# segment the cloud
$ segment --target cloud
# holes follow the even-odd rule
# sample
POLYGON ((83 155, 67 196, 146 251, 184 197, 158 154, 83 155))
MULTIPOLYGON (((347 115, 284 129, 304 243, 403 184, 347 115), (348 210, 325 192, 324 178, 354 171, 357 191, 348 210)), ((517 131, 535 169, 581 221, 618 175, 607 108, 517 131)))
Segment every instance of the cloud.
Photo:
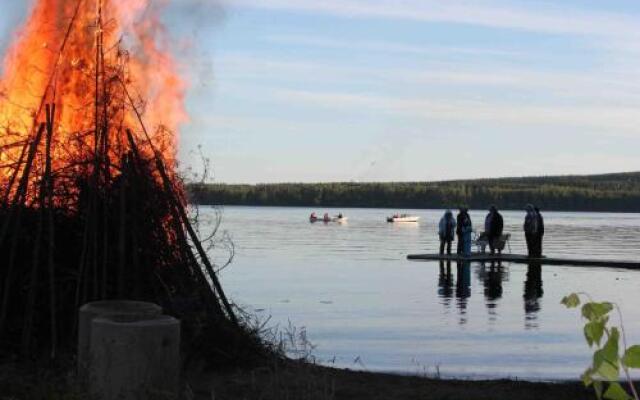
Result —
POLYGON ((525 7, 505 4, 499 5, 480 0, 455 1, 429 0, 383 0, 371 1, 349 0, 233 0, 227 3, 231 6, 238 6, 277 10, 288 10, 311 13, 318 13, 347 18, 373 18, 466 24, 491 28, 508 29, 553 34, 596 35, 608 37, 615 36, 628 39, 640 37, 638 16, 611 13, 591 13, 578 9, 548 4, 544 5, 538 2, 529 7, 525 7))
POLYGON ((284 90, 277 90, 274 95, 280 100, 297 103, 304 102, 315 106, 338 110, 364 110, 401 116, 415 117, 427 120, 451 121, 472 123, 477 122, 530 126, 530 125, 594 129, 611 135, 636 137, 640 132, 640 128, 637 123, 637 108, 579 106, 539 106, 494 102, 413 98, 396 98, 378 95, 284 90))
POLYGON ((335 38, 298 35, 284 35, 270 35, 265 37, 265 41, 272 43, 295 45, 323 48, 379 52, 386 53, 400 53, 420 55, 447 55, 454 54, 470 56, 515 57, 521 58, 526 56, 525 52, 485 48, 458 47, 452 46, 424 46, 386 41, 364 41, 352 40, 346 41, 335 38))
POLYGON ((521 175, 532 175, 557 174, 559 170, 563 174, 589 174, 606 173, 614 171, 637 171, 640 167, 640 160, 634 156, 627 156, 619 154, 606 154, 590 152, 586 153, 574 153, 562 151, 556 154, 550 155, 538 155, 530 156, 526 154, 522 154, 519 158, 510 160, 510 167, 519 171, 521 175))
POLYGON ((600 71, 545 71, 526 66, 518 67, 514 66, 506 67, 494 64, 480 65, 470 64, 465 60, 458 62, 431 62, 423 67, 401 68, 377 67, 373 65, 361 66, 347 65, 335 60, 296 59, 258 56, 251 54, 234 53, 223 56, 217 61, 222 80, 246 82, 248 78, 267 82, 268 86, 306 86, 310 75, 314 77, 313 82, 328 84, 338 87, 360 83, 372 88, 384 84, 398 89, 407 88, 424 91, 426 95, 434 96, 434 88, 448 88, 454 97, 473 91, 481 96, 487 93, 475 89, 500 89, 500 96, 508 97, 509 93, 518 95, 530 96, 534 93, 545 96, 545 100, 551 103, 570 100, 575 104, 616 105, 631 107, 640 107, 640 76, 637 71, 630 70, 600 71))

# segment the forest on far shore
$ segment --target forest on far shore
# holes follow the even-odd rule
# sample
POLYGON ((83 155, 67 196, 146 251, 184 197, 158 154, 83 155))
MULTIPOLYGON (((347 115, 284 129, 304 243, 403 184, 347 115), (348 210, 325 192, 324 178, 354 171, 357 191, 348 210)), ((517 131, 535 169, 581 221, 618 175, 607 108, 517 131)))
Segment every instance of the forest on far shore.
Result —
POLYGON ((485 179, 432 182, 383 182, 379 183, 351 182, 321 183, 283 183, 250 185, 242 184, 189 184, 187 188, 192 202, 203 205, 295 206, 316 207, 350 207, 406 209, 411 208, 423 209, 454 208, 461 205, 474 209, 485 209, 488 205, 495 204, 501 209, 522 209, 528 202, 537 205, 544 210, 568 211, 631 212, 640 212, 640 172, 597 175, 485 179))

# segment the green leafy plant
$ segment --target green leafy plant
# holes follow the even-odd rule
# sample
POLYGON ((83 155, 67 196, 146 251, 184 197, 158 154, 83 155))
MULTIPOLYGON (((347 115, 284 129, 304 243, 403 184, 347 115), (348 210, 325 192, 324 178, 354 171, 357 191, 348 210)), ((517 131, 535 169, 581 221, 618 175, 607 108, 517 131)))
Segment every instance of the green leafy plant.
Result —
POLYGON ((638 393, 630 375, 630 369, 640 369, 640 345, 627 346, 622 317, 619 307, 615 303, 607 302, 594 302, 590 296, 584 293, 572 293, 562 299, 561 303, 568 308, 576 308, 582 305, 581 310, 582 317, 587 321, 584 326, 584 336, 590 348, 595 348, 592 364, 583 374, 581 378, 587 387, 592 386, 596 393, 598 399, 621 400, 640 400, 638 393), (615 310, 621 323, 619 328, 610 324, 610 313, 615 310), (624 375, 629 389, 628 393, 620 383, 621 371, 624 375), (583 297, 586 301, 582 301, 583 297))

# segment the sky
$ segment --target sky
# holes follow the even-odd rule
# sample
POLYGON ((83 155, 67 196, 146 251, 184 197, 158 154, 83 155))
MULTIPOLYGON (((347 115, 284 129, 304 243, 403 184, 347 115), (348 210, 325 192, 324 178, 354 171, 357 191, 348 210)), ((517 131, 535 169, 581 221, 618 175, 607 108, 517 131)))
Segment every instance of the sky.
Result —
MULTIPOLYGON (((191 119, 181 128, 179 153, 183 168, 200 165, 197 147, 211 160, 215 182, 237 183, 344 181, 413 181, 487 177, 601 173, 640 170, 640 1, 565 0, 561 1, 506 0, 172 0, 164 17, 170 33, 175 37, 183 71, 190 84, 186 105, 191 119)), ((0 50, 27 12, 23 2, 0 0, 4 7, 0 20, 0 50)))

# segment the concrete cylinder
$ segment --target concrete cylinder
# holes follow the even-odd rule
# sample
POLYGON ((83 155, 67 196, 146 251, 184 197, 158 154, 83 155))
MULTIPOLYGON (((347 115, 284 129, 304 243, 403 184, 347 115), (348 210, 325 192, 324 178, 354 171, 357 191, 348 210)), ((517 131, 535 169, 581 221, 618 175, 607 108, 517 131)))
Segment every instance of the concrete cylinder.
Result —
POLYGON ((178 397, 180 377, 180 322, 173 317, 162 315, 145 319, 123 316, 99 317, 94 319, 91 324, 90 354, 91 362, 88 387, 90 395, 98 399, 107 400, 169 399, 178 397))
POLYGON ((91 361, 89 355, 91 332, 91 323, 94 318, 98 317, 119 316, 119 315, 140 318, 146 318, 161 315, 163 311, 161 307, 153 303, 136 301, 114 300, 99 301, 88 303, 82 306, 79 311, 78 336, 78 350, 77 365, 79 378, 83 381, 88 378, 88 371, 91 361))

